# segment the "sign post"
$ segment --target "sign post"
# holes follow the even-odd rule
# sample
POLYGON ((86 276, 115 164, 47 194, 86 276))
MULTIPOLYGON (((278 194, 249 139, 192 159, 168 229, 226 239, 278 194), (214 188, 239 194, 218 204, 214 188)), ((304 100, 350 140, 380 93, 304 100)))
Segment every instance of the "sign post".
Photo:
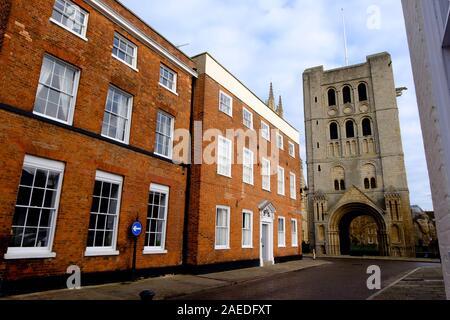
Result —
POLYGON ((133 255, 132 270, 132 276, 131 274, 132 281, 136 281, 136 260, 137 244, 137 240, 140 235, 141 235, 142 231, 142 226, 141 222, 137 218, 135 222, 131 225, 130 230, 133 237, 134 243, 133 255))

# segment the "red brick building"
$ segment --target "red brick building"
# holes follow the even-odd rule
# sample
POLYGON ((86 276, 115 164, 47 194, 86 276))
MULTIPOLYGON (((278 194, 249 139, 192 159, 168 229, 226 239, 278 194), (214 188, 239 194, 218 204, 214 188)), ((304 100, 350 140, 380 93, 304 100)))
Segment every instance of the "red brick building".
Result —
MULTIPOLYGON (((77 265, 82 269, 84 282, 90 277, 96 280, 109 273, 119 275, 131 269, 134 242, 130 237, 129 225, 138 217, 145 229, 137 244, 137 268, 142 271, 181 266, 187 173, 187 165, 172 163, 173 131, 178 128, 189 129, 193 78, 196 74, 193 62, 176 48, 115 0, 48 0, 37 3, 27 0, 1 1, 0 39, 4 39, 0 53, 0 142, 1 189, 0 206, 0 277, 5 283, 32 278, 64 275, 68 266, 77 265)), ((19 287, 17 281, 9 290, 19 287)))
POLYGON ((299 155, 299 132, 283 119, 281 101, 277 111, 272 95, 268 104, 264 103, 212 57, 206 53, 192 58, 196 63, 199 75, 194 90, 194 141, 199 136, 204 136, 202 149, 196 145, 193 152, 194 158, 191 180, 190 221, 188 235, 189 239, 188 243, 189 251, 188 264, 207 269, 210 265, 226 268, 231 265, 241 265, 254 266, 301 258, 301 198, 300 194, 301 162, 299 155))
MULTIPOLYGON (((206 54, 190 59, 116 0, 44 0, 39 3, 23 0, 0 0, 0 165, 3 169, 0 178, 0 292, 15 292, 25 288, 42 289, 47 286, 65 287, 68 266, 77 265, 82 271, 82 284, 128 278, 133 264, 134 239, 130 236, 130 225, 139 218, 144 229, 137 241, 136 267, 140 276, 182 271, 186 265, 199 270, 207 266, 232 267, 256 265, 301 257, 300 172, 298 132, 206 54), (188 159, 189 144, 181 154, 176 146, 179 131, 203 135, 207 130, 196 130, 197 121, 202 121, 205 129, 245 129, 243 118, 259 134, 263 122, 269 135, 253 148, 246 143, 245 165, 222 163, 227 155, 214 164, 190 165, 188 159), (278 151, 269 161, 274 169, 278 164, 285 171, 277 176, 277 169, 270 171, 258 159, 259 148, 278 151), (226 107, 228 102, 234 104, 232 117, 219 110, 219 106, 226 107), (283 147, 273 146, 278 139, 283 147), (261 248, 261 236, 266 249, 261 248)), ((203 151, 201 143, 193 148, 195 158, 203 151)), ((213 160, 223 153, 212 153, 213 160)), ((208 149, 208 142, 204 140, 203 147, 208 149)))

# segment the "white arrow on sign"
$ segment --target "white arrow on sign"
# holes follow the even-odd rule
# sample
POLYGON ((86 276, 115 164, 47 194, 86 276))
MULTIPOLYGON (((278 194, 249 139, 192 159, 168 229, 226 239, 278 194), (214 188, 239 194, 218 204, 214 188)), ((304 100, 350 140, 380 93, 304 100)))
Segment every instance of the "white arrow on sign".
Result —
POLYGON ((133 225, 133 232, 141 231, 141 227, 135 225, 134 227, 133 225))

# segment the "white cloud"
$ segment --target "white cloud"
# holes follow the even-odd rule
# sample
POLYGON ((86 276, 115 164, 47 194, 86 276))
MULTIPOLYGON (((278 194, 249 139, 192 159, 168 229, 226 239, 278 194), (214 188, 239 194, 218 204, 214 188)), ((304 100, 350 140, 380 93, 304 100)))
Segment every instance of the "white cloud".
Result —
MULTIPOLYGON (((250 0, 246 1, 230 0, 172 0, 158 1, 122 0, 123 3, 134 11, 158 31, 176 45, 188 43, 191 45, 182 48, 190 56, 207 50, 258 95, 265 101, 267 95, 269 82, 273 81, 277 94, 283 95, 286 116, 287 120, 300 130, 304 140, 302 77, 303 69, 323 64, 327 69, 342 66, 344 59, 341 8, 345 8, 347 27, 350 63, 364 62, 366 55, 387 51, 392 54, 396 85, 410 88, 399 101, 399 106, 403 140, 412 203, 416 203, 427 209, 432 209, 424 152, 405 31, 400 1, 379 0, 375 2, 381 11, 381 30, 371 30, 366 27, 368 16, 367 9, 374 4, 373 0, 250 0)), ((302 141, 303 156, 305 160, 304 141, 302 141)))

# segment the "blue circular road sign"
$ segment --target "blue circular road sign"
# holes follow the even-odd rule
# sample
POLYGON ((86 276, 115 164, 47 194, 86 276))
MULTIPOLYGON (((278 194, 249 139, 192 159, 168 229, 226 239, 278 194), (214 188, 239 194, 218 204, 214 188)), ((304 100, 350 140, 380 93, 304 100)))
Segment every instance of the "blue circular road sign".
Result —
POLYGON ((142 224, 138 221, 137 221, 133 223, 131 227, 131 231, 133 235, 133 236, 137 237, 141 235, 142 231, 142 224))

